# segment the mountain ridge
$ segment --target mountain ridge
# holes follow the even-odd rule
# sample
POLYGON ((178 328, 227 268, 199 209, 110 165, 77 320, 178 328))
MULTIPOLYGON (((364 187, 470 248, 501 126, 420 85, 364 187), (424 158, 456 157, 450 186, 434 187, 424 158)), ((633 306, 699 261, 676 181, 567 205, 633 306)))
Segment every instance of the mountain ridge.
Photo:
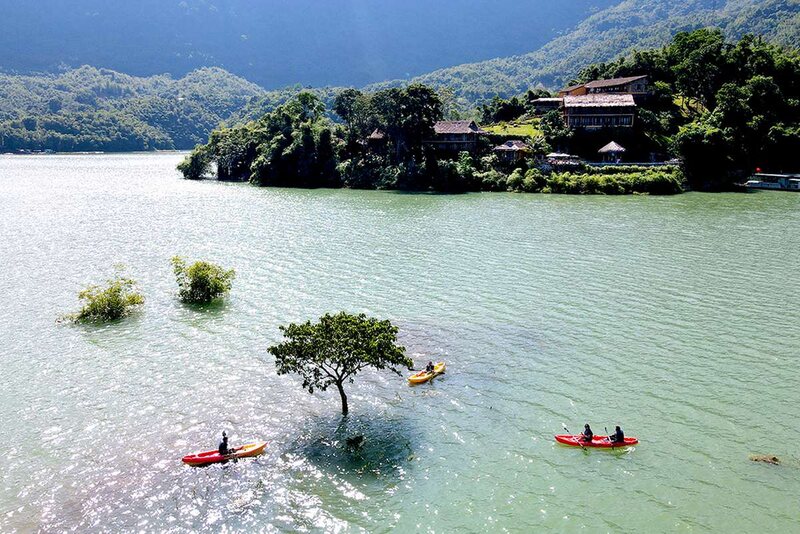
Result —
POLYGON ((201 68, 177 79, 164 75, 137 77, 107 69, 84 66, 63 73, 34 76, 0 75, 0 150, 30 149, 63 151, 138 150, 188 148, 205 141, 209 132, 246 106, 251 99, 267 94, 263 88, 216 67, 201 68))
POLYGON ((5 2, 0 20, 0 67, 7 72, 24 73, 58 70, 62 65, 71 68, 87 64, 145 77, 169 71, 176 79, 200 67, 217 66, 271 90, 295 83, 306 85, 362 85, 391 78, 412 76, 450 65, 526 51, 538 47, 600 9, 608 7, 620 0, 525 0, 512 6, 499 5, 493 0, 338 0, 332 3, 307 0, 138 0, 134 2, 110 2, 106 0, 39 0, 35 2, 5 2))
POLYGON ((439 87, 451 87, 464 102, 474 104, 496 95, 508 97, 538 86, 553 89, 566 85, 585 65, 615 59, 634 50, 664 46, 677 32, 712 26, 721 28, 728 39, 738 38, 747 33, 754 33, 778 44, 794 48, 800 47, 800 0, 689 0, 676 4, 669 0, 626 0, 589 17, 569 33, 556 38, 538 50, 525 54, 466 64, 438 70, 406 80, 397 80, 369 85, 370 90, 406 83, 417 82, 439 87))
MULTIPOLYGON (((203 67, 178 78, 163 74, 143 78, 107 69, 84 66, 59 74, 25 75, 0 75, 0 150, 38 149, 65 150, 136 150, 188 148, 205 141, 210 131, 222 124, 240 123, 257 118, 307 88, 299 84, 269 91, 220 67, 203 67)), ((533 52, 436 70, 416 77, 367 85, 365 91, 419 82, 450 91, 453 110, 469 115, 476 105, 496 95, 509 97, 538 86, 554 90, 568 82, 589 64, 615 59, 633 50, 664 46, 676 32, 707 26, 719 26, 730 39, 753 32, 781 45, 796 48, 800 45, 800 0, 688 0, 677 6, 666 0, 624 0, 587 18, 573 29, 533 52)), ((329 86, 312 89, 329 104, 340 87, 329 86)))

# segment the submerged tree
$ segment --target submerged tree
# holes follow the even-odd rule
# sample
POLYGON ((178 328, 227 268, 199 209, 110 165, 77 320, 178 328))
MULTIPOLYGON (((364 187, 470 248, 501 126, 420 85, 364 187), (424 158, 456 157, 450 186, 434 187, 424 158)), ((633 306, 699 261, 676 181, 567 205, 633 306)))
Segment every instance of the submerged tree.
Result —
POLYGON ((108 280, 106 286, 90 285, 79 293, 78 297, 84 304, 80 311, 74 314, 68 315, 64 318, 77 322, 104 322, 117 320, 127 315, 144 303, 144 297, 137 290, 135 281, 119 275, 112 279, 108 280))
POLYGON ((286 340, 268 349, 276 359, 275 365, 279 375, 291 373, 299 374, 303 380, 302 387, 312 393, 316 390, 324 391, 335 385, 340 395, 343 415, 348 415, 348 403, 344 388, 345 381, 352 383, 356 374, 369 367, 380 370, 388 369, 400 375, 400 367, 411 368, 413 362, 406 356, 404 347, 397 344, 397 328, 391 322, 368 317, 364 314, 354 315, 341 312, 334 315, 326 314, 316 323, 291 324, 279 327, 286 340))
POLYGON ((171 260, 179 288, 179 297, 184 303, 201 304, 208 303, 226 294, 230 291, 235 274, 235 270, 226 270, 215 264, 203 261, 198 261, 188 266, 184 259, 176 256, 171 260))

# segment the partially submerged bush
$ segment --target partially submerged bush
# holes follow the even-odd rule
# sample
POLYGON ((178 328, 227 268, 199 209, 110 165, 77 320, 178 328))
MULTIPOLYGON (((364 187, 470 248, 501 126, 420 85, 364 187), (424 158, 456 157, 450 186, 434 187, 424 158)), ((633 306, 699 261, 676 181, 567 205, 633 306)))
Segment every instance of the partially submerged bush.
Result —
POLYGON ((182 258, 176 256, 171 259, 179 288, 179 297, 184 303, 201 304, 208 303, 226 294, 230 291, 235 274, 235 270, 226 270, 215 264, 203 261, 198 261, 188 266, 182 258))
POLYGON ((79 293, 78 298, 85 303, 81 310, 75 314, 69 315, 65 318, 78 322, 105 322, 120 319, 144 303, 144 296, 136 290, 136 281, 118 276, 107 281, 107 287, 91 285, 79 293))

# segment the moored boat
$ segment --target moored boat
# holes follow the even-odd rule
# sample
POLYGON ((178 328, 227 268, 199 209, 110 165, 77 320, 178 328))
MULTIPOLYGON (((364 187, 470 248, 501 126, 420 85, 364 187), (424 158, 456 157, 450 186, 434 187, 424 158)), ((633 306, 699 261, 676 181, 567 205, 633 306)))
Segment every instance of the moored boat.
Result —
POLYGON ((800 192, 800 174, 776 174, 756 173, 752 178, 743 184, 744 188, 751 189, 789 191, 800 192))

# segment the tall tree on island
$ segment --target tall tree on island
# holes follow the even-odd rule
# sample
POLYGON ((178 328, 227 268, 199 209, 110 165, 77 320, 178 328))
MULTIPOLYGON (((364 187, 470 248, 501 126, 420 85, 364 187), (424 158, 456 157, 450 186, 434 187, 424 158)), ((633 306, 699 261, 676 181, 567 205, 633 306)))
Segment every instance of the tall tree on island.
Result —
POLYGON ((414 158, 421 161, 424 140, 432 138, 434 134, 434 124, 443 117, 441 100, 435 90, 422 84, 412 84, 403 89, 395 88, 383 90, 373 94, 372 105, 377 116, 380 129, 387 135, 394 149, 394 162, 402 162, 414 158))
POLYGON ((349 88, 342 91, 335 97, 332 108, 332 111, 340 117, 346 126, 346 139, 349 144, 357 143, 367 137, 376 126, 377 122, 375 117, 370 95, 356 89, 349 88))
POLYGON ((400 367, 411 368, 413 362, 406 356, 404 347, 397 344, 397 327, 387 320, 380 320, 368 317, 364 314, 354 315, 341 312, 334 315, 326 314, 316 323, 289 324, 279 327, 286 340, 269 348, 269 352, 276 358, 275 363, 278 375, 296 373, 303 379, 302 387, 312 394, 315 390, 324 391, 335 385, 341 397, 342 414, 347 415, 349 410, 347 397, 343 387, 346 382, 352 383, 356 374, 369 367, 379 370, 389 369, 400 376, 400 367))

